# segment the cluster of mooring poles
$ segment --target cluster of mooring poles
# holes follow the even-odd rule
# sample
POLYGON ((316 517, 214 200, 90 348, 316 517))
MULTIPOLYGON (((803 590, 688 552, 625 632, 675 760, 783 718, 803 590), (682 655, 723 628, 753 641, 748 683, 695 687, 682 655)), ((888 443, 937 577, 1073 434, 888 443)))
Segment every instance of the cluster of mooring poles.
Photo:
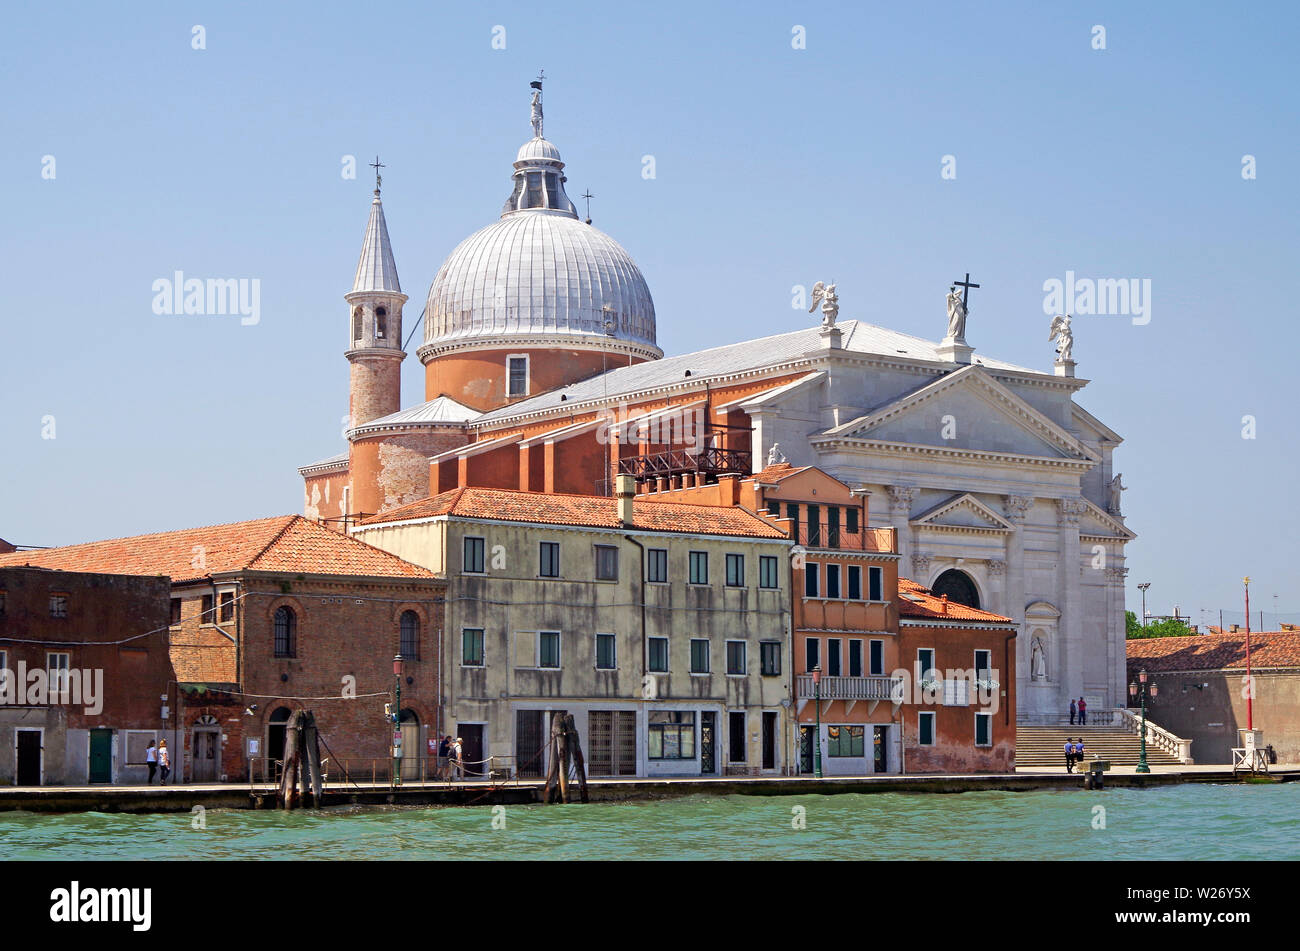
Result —
POLYGON ((313 713, 309 711, 297 711, 289 721, 286 731, 284 755, 284 766, 278 793, 278 806, 285 809, 305 807, 309 804, 318 807, 322 804, 323 780, 317 729, 313 713))
POLYGON ((586 769, 578 732, 571 714, 556 712, 553 718, 551 730, 549 768, 543 799, 544 804, 554 802, 557 791, 559 802, 570 803, 569 784, 570 765, 576 766, 576 773, 579 781, 581 802, 588 803, 588 795, 586 769))

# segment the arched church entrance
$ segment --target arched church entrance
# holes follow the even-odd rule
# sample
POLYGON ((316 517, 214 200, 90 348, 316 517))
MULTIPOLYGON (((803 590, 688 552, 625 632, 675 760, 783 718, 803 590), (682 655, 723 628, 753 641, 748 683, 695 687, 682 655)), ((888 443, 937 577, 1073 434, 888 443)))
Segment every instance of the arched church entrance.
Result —
POLYGON ((947 595, 949 601, 977 609, 981 607, 978 590, 969 575, 958 569, 948 569, 939 575, 930 588, 936 597, 947 595))

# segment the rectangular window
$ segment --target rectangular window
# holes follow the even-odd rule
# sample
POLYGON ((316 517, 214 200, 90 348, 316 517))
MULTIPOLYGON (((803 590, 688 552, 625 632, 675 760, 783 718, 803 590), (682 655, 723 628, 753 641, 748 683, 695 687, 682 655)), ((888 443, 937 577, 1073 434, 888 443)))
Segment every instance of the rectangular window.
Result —
POLYGON ((6 609, 6 604, 7 596, 5 591, 0 590, 0 617, 4 616, 6 609))
POLYGON ((838 599, 840 596, 840 572, 841 566, 837 564, 828 564, 825 566, 826 578, 826 597, 829 599, 838 599))
POLYGON ((779 676, 781 672, 781 643, 777 641, 765 641, 760 644, 761 676, 779 676))
POLYGON ((780 502, 773 500, 768 500, 766 507, 767 512, 770 516, 779 517, 780 511, 780 502))
POLYGON ((182 600, 179 598, 172 598, 170 601, 170 624, 174 626, 181 623, 182 600))
POLYGON ((509 376, 508 387, 508 397, 516 397, 527 395, 528 391, 528 358, 524 356, 513 356, 508 358, 509 376))
POLYGON ((945 679, 943 683, 942 702, 944 706, 969 706, 969 693, 970 681, 964 678, 958 679, 945 679))
POLYGON ((858 510, 852 507, 846 508, 846 532, 855 535, 859 532, 858 521, 858 510))
POLYGON ((815 562, 806 562, 804 571, 805 589, 805 598, 815 598, 819 597, 819 583, 820 565, 815 562))
POLYGON ((775 589, 779 587, 778 569, 779 565, 777 556, 760 556, 759 563, 760 570, 759 587, 767 589, 775 589))
POLYGON ((710 672, 710 640, 696 638, 690 640, 690 672, 694 674, 706 674, 710 672))
POLYGON ((233 621, 234 596, 234 592, 221 592, 219 602, 219 620, 224 623, 233 621))
POLYGON ((741 587, 745 585, 744 556, 740 554, 728 553, 725 560, 726 576, 726 585, 732 587, 741 587))
POLYGON ((841 676, 841 640, 838 638, 827 638, 826 665, 826 672, 827 676, 841 676))
POLYGON ((861 566, 855 565, 850 565, 847 569, 847 598, 850 600, 861 600, 862 595, 861 582, 861 566))
POLYGON ((935 718, 936 714, 932 711, 920 712, 918 715, 918 745, 923 746, 933 746, 935 743, 935 718))
POLYGON ((466 536, 463 543, 463 572, 468 573, 480 574, 485 572, 485 538, 466 536))
POLYGON ((555 542, 540 542, 539 547, 539 576, 555 578, 560 576, 560 544, 555 542))
MULTIPOLYGON (((64 692, 69 690, 70 663, 70 652, 47 652, 46 657, 49 690, 51 694, 64 692)), ((52 701, 56 698, 51 697, 52 701)))
POLYGON ((597 580, 606 581, 618 581, 618 550, 615 546, 594 545, 595 557, 595 576, 597 580))
POLYGON ((837 506, 829 506, 827 513, 827 543, 830 548, 838 548, 840 543, 840 508, 837 506))
POLYGON ((56 618, 67 618, 67 609, 68 595, 60 593, 50 594, 49 603, 49 612, 51 617, 56 618))
POLYGON ((814 669, 820 665, 820 639, 816 638, 807 638, 805 641, 805 669, 807 673, 811 673, 814 669))
POLYGON ((661 637, 649 637, 648 642, 648 668, 650 672, 663 673, 668 672, 669 658, 669 642, 667 638, 661 637))
POLYGON ((799 527, 799 508, 798 504, 792 503, 788 503, 786 507, 786 516, 789 523, 791 536, 797 543, 801 541, 799 527))
POLYGON ((987 713, 975 713, 975 745, 987 747, 992 746, 991 731, 992 715, 987 713))
POLYGON ((858 639, 851 639, 848 643, 848 675, 851 677, 859 677, 863 675, 862 641, 858 639))
POLYGON ((931 679, 931 675, 935 670, 935 653, 934 649, 928 648, 922 648, 917 650, 917 664, 919 672, 919 680, 931 679))
POLYGON ((819 548, 823 543, 821 523, 821 506, 809 504, 807 508, 807 545, 819 548))
POLYGON ((201 601, 201 623, 205 625, 213 624, 215 620, 214 609, 214 596, 210 595, 203 595, 201 601))
POLYGON ((868 599, 872 601, 883 601, 883 569, 878 566, 870 566, 868 569, 868 580, 869 586, 868 599))
POLYGON ((695 758, 695 711, 654 711, 648 712, 647 737, 647 758, 653 760, 682 760, 695 758))
POLYGON ((689 556, 689 584, 705 585, 709 583, 708 574, 708 553, 701 551, 690 551, 689 556))
POLYGON ((974 666, 976 677, 980 679, 985 679, 990 677, 991 673, 991 651, 982 649, 974 651, 974 666))
POLYGON ((484 629, 462 629, 462 658, 461 665, 468 667, 480 667, 484 665, 484 629))
POLYGON ((746 675, 746 655, 745 651, 746 641, 727 641, 726 647, 727 657, 727 675, 746 675))
POLYGON ((861 757, 865 755, 865 727, 849 725, 827 726, 827 757, 861 757))
POLYGON ((879 640, 870 640, 869 671, 871 676, 883 676, 883 641, 879 640))
POLYGON ((728 758, 729 762, 742 763, 746 761, 746 733, 745 712, 733 711, 728 714, 729 731, 728 758))
POLYGON ((560 632, 544 632, 538 632, 538 645, 537 664, 538 668, 557 669, 561 666, 560 655, 560 632))
POLYGON ((647 581, 654 583, 668 583, 668 553, 666 549, 648 549, 647 554, 647 581))
POLYGON ((596 669, 611 670, 616 669, 616 636, 611 633, 597 633, 596 638, 596 669))

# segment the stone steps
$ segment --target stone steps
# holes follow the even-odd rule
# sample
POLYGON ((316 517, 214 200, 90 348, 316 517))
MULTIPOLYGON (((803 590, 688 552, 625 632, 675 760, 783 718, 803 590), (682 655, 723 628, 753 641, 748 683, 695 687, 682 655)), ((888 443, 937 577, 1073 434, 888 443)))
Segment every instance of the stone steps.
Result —
MULTIPOLYGON (((1096 728, 1063 726, 1053 727, 1019 725, 1017 729, 1016 764, 1018 768, 1041 766, 1059 767, 1064 765, 1064 746, 1067 736, 1077 741, 1081 736, 1085 744, 1087 759, 1097 758, 1110 761, 1114 765, 1133 766, 1139 762, 1141 742, 1137 734, 1115 728, 1101 727, 1096 728)), ((1179 765, 1178 759, 1148 742, 1147 759, 1149 765, 1179 765)))

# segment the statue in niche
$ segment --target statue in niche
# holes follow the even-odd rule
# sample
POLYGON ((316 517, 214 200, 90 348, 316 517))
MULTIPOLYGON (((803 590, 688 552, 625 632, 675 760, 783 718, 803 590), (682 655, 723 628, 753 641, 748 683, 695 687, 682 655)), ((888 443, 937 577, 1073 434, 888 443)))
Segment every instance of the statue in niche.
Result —
POLYGON ((1031 681, 1047 681, 1047 676, 1045 650, 1044 642, 1041 636, 1036 636, 1032 639, 1030 665, 1031 681))

